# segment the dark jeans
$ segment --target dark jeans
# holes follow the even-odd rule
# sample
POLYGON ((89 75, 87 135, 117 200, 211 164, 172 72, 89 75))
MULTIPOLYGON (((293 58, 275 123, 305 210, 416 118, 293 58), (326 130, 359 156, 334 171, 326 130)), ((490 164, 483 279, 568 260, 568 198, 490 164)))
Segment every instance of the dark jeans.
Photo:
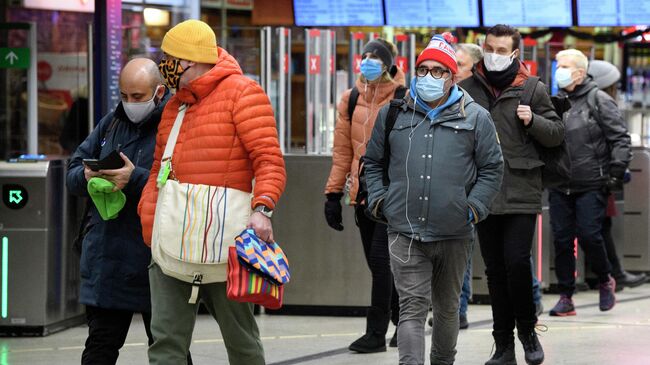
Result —
POLYGON ((623 272, 617 252, 611 229, 612 229, 612 217, 605 217, 603 222, 602 233, 603 238, 608 259, 610 263, 611 267, 611 272, 614 277, 617 277, 623 274, 623 272))
POLYGON ((577 237, 580 246, 585 253, 587 260, 591 263, 591 267, 601 283, 607 282, 611 270, 611 266, 607 258, 602 232, 602 226, 606 211, 607 197, 605 193, 598 190, 569 194, 553 191, 549 192, 549 209, 554 239, 555 253, 555 269, 560 293, 571 297, 575 290, 575 278, 576 262, 574 254, 574 242, 577 237))
MULTIPOLYGON (((85 348, 82 354, 81 365, 99 365, 108 364, 112 365, 116 364, 120 349, 124 344, 134 312, 121 310, 105 309, 87 305, 86 308, 86 316, 89 329, 89 334, 85 344, 85 348)), ((145 329, 148 339, 148 345, 153 344, 153 337, 150 329, 151 313, 142 313, 145 329)))
POLYGON ((372 275, 371 304, 367 317, 367 333, 374 333, 384 337, 387 331, 389 320, 392 320, 393 324, 397 325, 399 320, 399 300, 394 285, 391 271, 388 246, 387 226, 373 221, 366 217, 361 206, 357 206, 355 210, 356 222, 360 232, 364 250, 365 258, 372 275))
POLYGON ((507 214, 505 215, 490 215, 482 222, 476 225, 480 244, 481 253, 485 263, 494 324, 494 336, 512 336, 515 324, 520 331, 529 331, 537 321, 533 299, 531 256, 532 240, 536 223, 536 214, 507 214))

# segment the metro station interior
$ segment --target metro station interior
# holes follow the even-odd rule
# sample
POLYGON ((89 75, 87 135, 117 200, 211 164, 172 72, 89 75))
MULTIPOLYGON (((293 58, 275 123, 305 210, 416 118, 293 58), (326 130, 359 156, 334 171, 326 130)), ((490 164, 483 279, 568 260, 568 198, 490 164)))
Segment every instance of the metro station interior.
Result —
MULTIPOLYGON (((650 2, 641 0, 469 0, 465 1, 347 0, 0 0, 0 183, 4 200, 0 207, 0 365, 76 364, 80 361, 88 331, 84 305, 80 303, 80 255, 75 247, 87 201, 70 193, 66 187, 67 161, 100 120, 120 103, 119 72, 134 57, 146 57, 157 63, 164 57, 161 44, 166 32, 185 19, 200 19, 212 27, 219 45, 236 59, 245 75, 260 84, 272 104, 287 175, 286 188, 273 216, 274 235, 291 262, 291 282, 286 285, 282 309, 255 308, 267 364, 398 364, 398 348, 370 354, 351 352, 347 345, 364 333, 366 313, 370 304, 371 273, 367 267, 352 208, 343 206, 343 231, 331 230, 323 215, 324 189, 331 166, 338 101, 360 76, 363 47, 378 36, 395 44, 398 52, 393 63, 404 72, 406 87, 415 76, 416 60, 433 35, 450 31, 459 43, 483 45, 487 28, 497 24, 509 24, 521 31, 520 60, 548 86, 549 95, 558 94, 555 55, 567 47, 581 50, 589 60, 606 60, 620 71, 617 102, 631 141, 632 159, 628 167, 631 178, 615 196, 616 215, 612 217, 612 233, 622 268, 634 275, 650 273, 650 2)), ((595 276, 576 243, 576 317, 557 317, 548 315, 559 297, 554 264, 554 245, 546 193, 537 220, 532 246, 533 271, 542 288, 543 311, 537 321, 547 329, 539 334, 546 353, 545 364, 650 365, 650 283, 617 290, 617 304, 611 311, 599 312, 595 276)), ((477 242, 472 255, 472 294, 468 311, 469 327, 458 334, 456 364, 483 364, 493 353, 492 318, 485 266, 477 242)), ((205 309, 200 308, 190 349, 194 364, 228 364, 228 357, 219 327, 205 309)), ((147 340, 141 316, 135 315, 117 364, 147 364, 147 340)), ((426 352, 431 346, 431 326, 425 326, 426 352)), ((517 363, 525 364, 523 353, 517 352, 517 363)), ((392 323, 387 334, 388 342, 396 328, 392 323)))

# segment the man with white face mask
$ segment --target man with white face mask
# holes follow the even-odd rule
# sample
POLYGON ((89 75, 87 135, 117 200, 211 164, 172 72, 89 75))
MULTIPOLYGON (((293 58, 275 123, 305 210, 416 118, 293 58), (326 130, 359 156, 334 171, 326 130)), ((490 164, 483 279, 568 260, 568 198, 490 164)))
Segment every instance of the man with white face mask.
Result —
POLYGON ((463 278, 471 248, 473 225, 482 220, 488 215, 490 205, 499 190, 503 171, 503 161, 494 126, 488 112, 454 83, 454 75, 458 72, 455 52, 444 35, 435 35, 416 61, 416 76, 411 83, 409 93, 404 99, 384 107, 379 112, 365 156, 369 209, 376 218, 384 215, 388 224, 388 248, 395 285, 399 295, 400 315, 397 338, 400 365, 424 364, 424 328, 429 306, 433 307, 433 329, 430 359, 432 365, 454 364, 459 326, 459 299, 463 278))
POLYGON ((535 143, 545 147, 560 146, 564 137, 564 125, 555 112, 545 85, 539 82, 534 87, 530 105, 520 105, 524 85, 531 74, 519 59, 520 32, 507 25, 496 25, 488 30, 484 45, 484 59, 475 67, 473 76, 460 83, 476 101, 490 112, 500 139, 505 165, 503 184, 490 210, 490 214, 485 221, 478 224, 477 229, 481 252, 485 263, 494 322, 493 333, 496 344, 496 351, 486 365, 503 365, 516 364, 514 349, 514 330, 515 326, 525 351, 525 359, 528 364, 541 364, 545 356, 535 331, 537 319, 533 297, 531 263, 532 241, 536 223, 536 215, 542 211, 542 167, 544 163, 540 160, 535 143))
POLYGON ((599 280, 599 310, 604 311, 610 310, 615 304, 615 281, 611 276, 611 266, 606 253, 604 240, 601 232, 606 213, 608 192, 622 183, 624 173, 631 158, 630 145, 631 141, 626 129, 624 120, 614 100, 604 92, 598 90, 598 86, 591 76, 587 74, 588 59, 580 50, 568 49, 556 54, 557 66, 555 77, 561 90, 560 95, 568 96, 572 106, 563 116, 568 125, 566 138, 571 160, 571 179, 556 189, 549 190, 549 207, 555 247, 555 269, 561 296, 557 304, 549 313, 553 316, 571 316, 576 314, 572 299, 575 289, 575 268, 574 241, 576 237, 599 280))
POLYGON ((67 187, 73 195, 88 196, 88 180, 95 177, 103 178, 113 184, 115 191, 120 191, 126 196, 126 203, 115 219, 103 220, 94 204, 89 211, 89 217, 84 229, 81 260, 81 279, 80 302, 86 305, 86 314, 89 333, 82 356, 81 364, 115 364, 128 332, 133 314, 142 313, 149 344, 154 343, 150 329, 151 303, 149 288, 148 267, 151 260, 150 249, 144 245, 137 208, 142 190, 147 180, 152 165, 156 134, 162 111, 169 97, 156 64, 150 59, 136 58, 125 65, 120 76, 120 90, 122 101, 115 110, 106 115, 87 138, 80 145, 69 162, 67 177, 67 187), (118 150, 125 166, 119 169, 93 171, 83 163, 84 159, 101 159, 118 150))

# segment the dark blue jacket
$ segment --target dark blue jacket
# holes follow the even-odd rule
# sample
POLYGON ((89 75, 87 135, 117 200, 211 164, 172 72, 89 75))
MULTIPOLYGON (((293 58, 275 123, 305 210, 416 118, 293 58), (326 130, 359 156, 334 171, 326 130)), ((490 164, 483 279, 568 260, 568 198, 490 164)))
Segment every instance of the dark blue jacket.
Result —
POLYGON ((140 219, 137 213, 137 208, 143 188, 148 178, 153 159, 157 129, 164 106, 169 98, 168 92, 149 118, 137 126, 129 120, 120 102, 115 111, 105 116, 94 130, 77 149, 69 162, 67 177, 67 188, 73 194, 80 196, 88 196, 87 187, 82 160, 86 158, 101 159, 117 148, 126 155, 135 166, 129 182, 123 190, 126 197, 126 203, 116 219, 105 221, 101 219, 95 206, 90 202, 90 217, 82 246, 81 265, 81 280, 80 303, 108 309, 118 309, 139 312, 151 312, 150 295, 147 268, 151 260, 150 248, 143 243, 140 219))

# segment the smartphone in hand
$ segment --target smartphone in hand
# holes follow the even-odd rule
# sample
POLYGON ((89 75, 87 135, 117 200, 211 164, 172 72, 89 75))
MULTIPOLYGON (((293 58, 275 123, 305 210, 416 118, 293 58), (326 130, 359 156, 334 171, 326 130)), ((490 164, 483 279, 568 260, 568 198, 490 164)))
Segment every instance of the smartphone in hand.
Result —
POLYGON ((100 170, 110 170, 119 169, 124 167, 125 163, 116 149, 104 158, 100 160, 94 159, 83 159, 83 163, 91 169, 91 170, 96 172, 100 170))

